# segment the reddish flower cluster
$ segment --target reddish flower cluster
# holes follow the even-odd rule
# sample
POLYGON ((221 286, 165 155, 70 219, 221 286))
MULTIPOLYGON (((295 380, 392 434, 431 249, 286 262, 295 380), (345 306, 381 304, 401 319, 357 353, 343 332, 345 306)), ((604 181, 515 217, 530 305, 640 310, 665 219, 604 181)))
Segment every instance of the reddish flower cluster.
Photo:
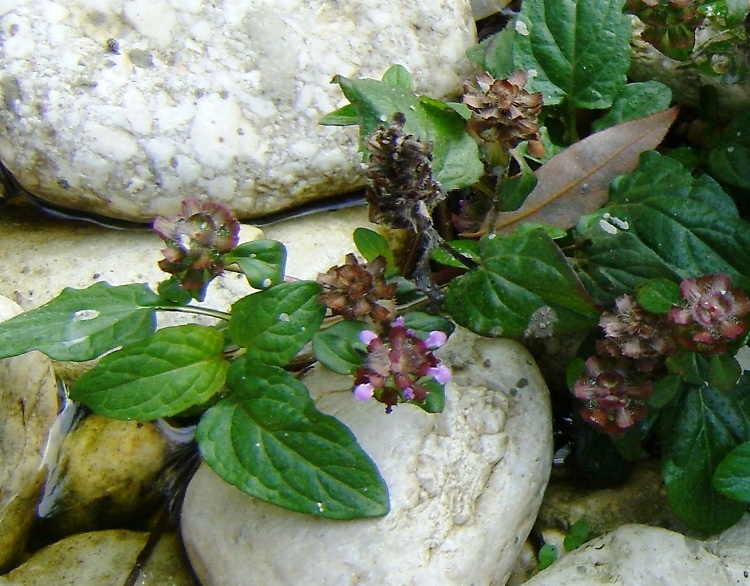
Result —
POLYGON ((645 311, 631 295, 617 298, 615 312, 604 312, 599 322, 605 337, 597 342, 597 356, 587 360, 585 371, 574 385, 574 395, 585 403, 580 413, 585 420, 611 434, 618 434, 642 419, 646 413, 646 399, 651 391, 651 383, 644 377, 653 376, 663 367, 668 356, 681 350, 710 354, 725 352, 745 334, 750 326, 750 300, 742 290, 731 287, 730 276, 723 274, 712 274, 693 279, 686 279, 679 285, 683 303, 670 309, 667 314, 657 315, 645 311))
POLYGON ((610 435, 618 435, 645 417, 647 410, 645 401, 652 392, 652 383, 642 375, 633 370, 631 362, 625 359, 591 357, 586 362, 585 370, 574 386, 574 395, 584 403, 580 413, 584 420, 600 428, 610 435))
POLYGON ((601 356, 622 357, 634 360, 636 369, 643 371, 652 371, 663 363, 665 357, 675 349, 675 344, 667 317, 650 313, 644 310, 632 295, 624 295, 615 300, 615 312, 604 312, 599 323, 606 337, 596 343, 597 351, 601 356))
POLYGON ((423 385, 431 378, 440 384, 444 384, 451 380, 452 374, 449 368, 441 363, 431 351, 443 345, 448 337, 442 331, 432 331, 424 341, 405 326, 403 318, 395 318, 386 338, 382 337, 370 330, 363 330, 359 339, 368 347, 364 366, 357 370, 355 380, 354 395, 361 400, 373 398, 386 405, 386 412, 390 413, 394 405, 400 402, 414 401, 423 402, 430 391, 423 385))
POLYGON ((228 208, 218 203, 191 198, 182 202, 181 214, 172 218, 158 217, 153 221, 153 229, 168 245, 161 251, 165 258, 159 262, 159 266, 163 271, 177 276, 181 287, 198 300, 202 300, 208 283, 225 269, 223 256, 234 248, 238 243, 240 225, 228 208))
POLYGON ((670 320, 677 325, 678 340, 689 350, 709 354, 717 354, 727 350, 731 342, 748 332, 748 313, 750 313, 750 301, 745 293, 740 289, 731 287, 731 278, 725 274, 714 274, 700 277, 696 279, 685 279, 680 286, 680 291, 684 301, 683 306, 673 308, 669 314, 670 320))

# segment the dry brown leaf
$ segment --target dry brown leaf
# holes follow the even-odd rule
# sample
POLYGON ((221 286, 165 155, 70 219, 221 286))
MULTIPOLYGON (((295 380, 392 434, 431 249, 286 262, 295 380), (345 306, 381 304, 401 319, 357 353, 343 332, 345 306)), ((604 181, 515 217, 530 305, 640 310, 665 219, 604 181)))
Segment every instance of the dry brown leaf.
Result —
POLYGON ((510 232, 523 222, 534 222, 565 229, 573 227, 582 215, 595 211, 607 201, 609 184, 616 176, 631 171, 637 166, 640 154, 659 145, 677 116, 678 109, 674 107, 643 118, 627 121, 594 134, 578 142, 552 158, 536 171, 538 183, 518 210, 497 214, 496 232, 510 232))

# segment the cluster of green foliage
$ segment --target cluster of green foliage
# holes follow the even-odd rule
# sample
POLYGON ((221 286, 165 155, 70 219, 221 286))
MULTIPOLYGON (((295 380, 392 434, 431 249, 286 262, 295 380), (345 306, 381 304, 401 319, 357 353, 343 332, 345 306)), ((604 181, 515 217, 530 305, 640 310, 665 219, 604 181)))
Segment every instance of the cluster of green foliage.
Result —
MULTIPOLYGON (((505 29, 471 51, 471 58, 498 80, 524 69, 529 75, 527 90, 544 94, 541 135, 546 155, 533 157, 520 145, 511 155, 518 172, 510 178, 488 165, 487 153, 467 129, 471 113, 465 104, 445 102, 415 93, 412 78, 403 67, 393 66, 380 80, 335 78, 350 104, 323 118, 324 125, 359 125, 361 144, 397 112, 405 116, 404 131, 432 145, 432 174, 444 193, 463 190, 492 195, 499 219, 480 234, 449 243, 472 262, 436 250, 434 261, 466 271, 446 285, 443 315, 480 335, 527 339, 595 333, 600 315, 618 296, 638 291, 660 297, 663 283, 714 273, 726 273, 737 287, 750 291, 750 225, 740 217, 735 198, 750 189, 750 140, 745 133, 749 113, 740 114, 707 148, 661 153, 653 151, 672 119, 670 90, 658 82, 628 83, 631 25, 622 0, 527 0, 505 29), (572 166, 576 160, 586 163, 556 186, 542 170, 572 166), (514 221, 503 224, 502 213, 516 213, 514 221), (616 136, 628 136, 628 144, 614 144, 616 136)), ((320 284, 310 281, 285 282, 285 249, 275 241, 245 243, 226 256, 258 291, 238 300, 227 313, 203 309, 140 283, 116 287, 101 282, 83 290, 66 289, 54 301, 0 324, 0 358, 38 350, 57 360, 85 361, 107 354, 71 388, 71 398, 108 417, 143 420, 200 416, 196 436, 202 457, 224 479, 258 498, 292 510, 338 519, 385 515, 388 510, 388 491, 374 464, 344 424, 317 410, 303 383, 284 369, 310 341, 317 359, 336 372, 351 375, 364 364, 365 346, 359 339, 362 323, 344 322, 325 328, 320 284), (215 326, 183 325, 156 330, 156 311, 190 312, 218 318, 215 326)), ((739 373, 732 355, 745 341, 741 339, 727 355, 711 359, 691 353, 681 355, 649 401, 650 416, 617 439, 581 426, 578 459, 590 463, 615 460, 623 463, 646 455, 643 446, 658 438, 670 503, 683 521, 699 531, 716 532, 737 522, 750 500, 750 378, 739 373)), ((392 253, 383 238, 362 230, 354 237, 363 256, 389 258, 389 277, 397 281, 392 253)), ((413 312, 406 317, 408 327, 419 334, 453 328, 448 318, 413 312)), ((435 395, 423 408, 440 411, 442 386, 435 395)), ((733 19, 739 13, 726 2, 733 19)))
MULTIPOLYGON (((676 153, 641 152, 636 168, 615 178, 604 199, 568 225, 528 223, 511 232, 492 229, 478 239, 451 241, 451 245, 477 263, 448 285, 443 309, 455 322, 485 336, 507 336, 522 339, 552 335, 562 337, 596 331, 600 314, 620 295, 649 291, 656 295, 664 279, 672 284, 705 274, 726 273, 738 288, 750 291, 750 225, 740 217, 735 199, 747 195, 750 179, 746 113, 740 113, 708 147, 679 149, 676 153)), ((648 456, 643 446, 659 445, 670 503, 680 519, 695 530, 712 533, 733 525, 741 517, 750 501, 750 468, 747 463, 750 434, 750 378, 741 372, 732 355, 746 342, 743 337, 726 354, 709 358, 689 352, 670 362, 670 371, 649 401, 649 418, 615 440, 591 428, 580 429, 578 460, 605 477, 597 480, 607 484, 616 466, 606 460, 616 460, 626 469, 630 460, 648 456)), ((519 69, 531 72, 526 88, 544 94, 542 135, 548 155, 536 162, 543 163, 588 140, 578 142, 583 120, 596 110, 596 120, 586 132, 604 132, 611 126, 657 113, 670 105, 671 91, 658 82, 628 83, 630 22, 621 0, 527 0, 506 28, 471 51, 471 56, 498 80, 519 69)), ((406 131, 434 144, 433 175, 449 189, 475 188, 487 178, 480 151, 460 128, 469 115, 462 104, 444 103, 413 93, 411 81, 405 72, 393 67, 381 81, 336 78, 351 103, 323 120, 331 124, 359 124, 363 138, 398 111, 406 115, 406 131)), ((565 211, 555 195, 541 204, 556 211, 565 211)), ((495 193, 499 210, 515 208, 503 203, 503 181, 495 193)), ((454 258, 438 252, 434 258, 447 265, 462 266, 454 258)), ((537 184, 531 180, 522 196, 532 195, 537 184)), ((577 198, 586 199, 585 189, 580 189, 577 198)))

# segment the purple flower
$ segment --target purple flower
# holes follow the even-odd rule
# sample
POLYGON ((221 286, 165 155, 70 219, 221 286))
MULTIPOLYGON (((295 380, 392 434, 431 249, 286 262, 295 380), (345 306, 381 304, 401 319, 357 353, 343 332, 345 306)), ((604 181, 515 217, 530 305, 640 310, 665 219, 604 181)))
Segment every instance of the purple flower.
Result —
POLYGON ((190 198, 182 202, 181 214, 172 218, 156 217, 153 223, 153 230, 166 242, 167 247, 161 250, 165 258, 158 263, 161 269, 177 277, 181 287, 197 299, 202 300, 207 284, 224 269, 223 255, 231 251, 239 241, 239 223, 225 206, 214 202, 202 201, 197 198, 190 198))
POLYGON ((429 393, 425 385, 431 379, 442 385, 450 381, 452 377, 450 369, 436 358, 431 351, 443 345, 448 337, 443 332, 431 331, 425 341, 419 338, 415 332, 405 327, 403 318, 399 317, 393 321, 386 337, 382 337, 370 330, 365 330, 360 333, 359 340, 368 347, 364 366, 356 371, 354 393, 358 399, 366 400, 371 397, 386 405, 386 412, 390 413, 395 404, 410 401, 423 402, 429 393))
POLYGON ((626 359, 591 357, 585 362, 585 369, 574 385, 574 395, 585 404, 579 412, 584 420, 611 435, 618 435, 645 417, 647 412, 645 401, 652 392, 652 383, 632 368, 632 362, 626 359))
POLYGON ((750 310, 750 301, 745 293, 740 289, 731 287, 731 280, 728 275, 720 273, 700 277, 696 279, 685 279, 680 286, 680 291, 684 301, 682 307, 673 307, 669 313, 669 318, 678 328, 678 338, 689 350, 711 354, 721 353, 728 349, 730 342, 744 335, 748 329, 748 314, 750 310))

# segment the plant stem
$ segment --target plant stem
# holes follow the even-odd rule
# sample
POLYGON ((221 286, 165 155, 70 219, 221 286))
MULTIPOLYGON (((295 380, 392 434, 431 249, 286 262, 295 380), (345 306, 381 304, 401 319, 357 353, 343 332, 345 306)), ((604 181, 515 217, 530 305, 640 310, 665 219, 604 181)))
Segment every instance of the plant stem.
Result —
POLYGON ((211 317, 228 321, 231 317, 230 313, 212 309, 192 306, 158 306, 157 309, 163 311, 168 311, 189 313, 211 317))

